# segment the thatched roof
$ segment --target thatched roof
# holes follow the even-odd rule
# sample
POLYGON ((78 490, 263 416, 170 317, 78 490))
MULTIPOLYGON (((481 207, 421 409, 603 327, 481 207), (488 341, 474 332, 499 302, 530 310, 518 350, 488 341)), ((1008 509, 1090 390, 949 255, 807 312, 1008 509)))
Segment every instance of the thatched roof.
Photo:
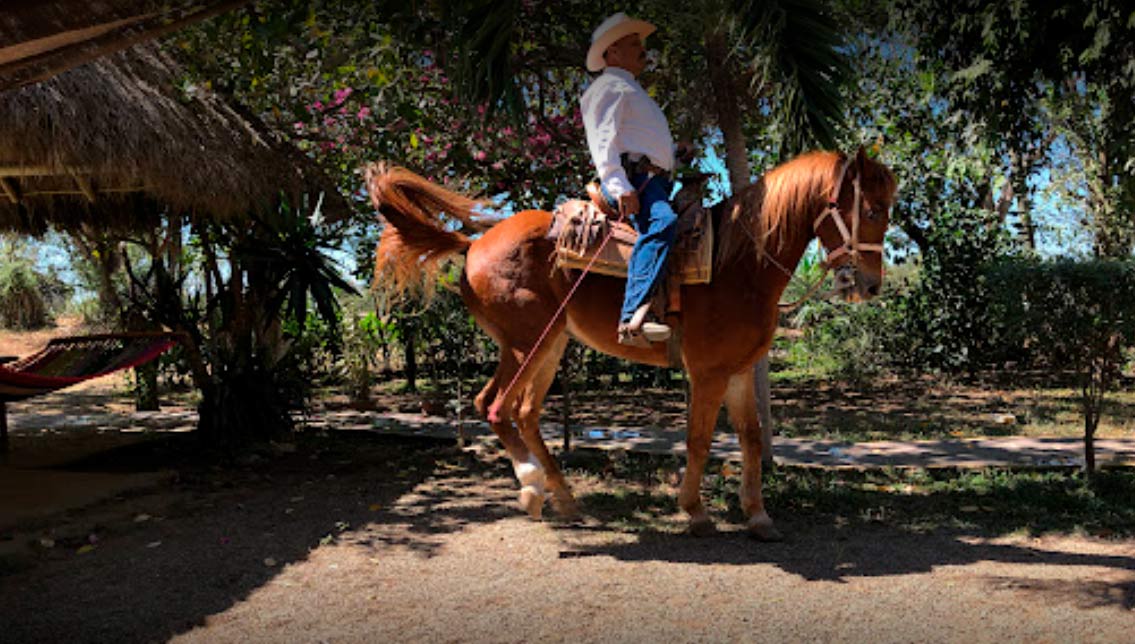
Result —
POLYGON ((168 34, 189 25, 250 3, 251 0, 2 0, 4 8, 0 12, 0 92, 47 79, 89 61, 168 34))
MULTIPOLYGON (((65 228, 93 217, 108 225, 128 223, 133 216, 124 196, 134 194, 128 203, 136 205, 139 191, 150 201, 191 215, 229 217, 272 206, 283 192, 294 195, 328 181, 320 180, 308 160, 295 147, 275 140, 255 117, 203 87, 188 84, 173 61, 152 44, 138 46, 77 68, 40 83, 0 94, 0 228, 37 232, 48 222, 65 228)), ((330 187, 325 203, 331 214, 347 210, 344 200, 330 187)))

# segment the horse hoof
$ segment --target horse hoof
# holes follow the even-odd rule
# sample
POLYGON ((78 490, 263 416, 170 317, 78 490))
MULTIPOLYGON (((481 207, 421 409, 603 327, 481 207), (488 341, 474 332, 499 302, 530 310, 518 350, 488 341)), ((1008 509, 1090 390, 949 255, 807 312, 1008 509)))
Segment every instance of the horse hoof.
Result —
POLYGON ((748 534, 755 540, 763 543, 780 542, 784 540, 784 536, 772 523, 766 516, 764 520, 750 521, 747 527, 748 534))
POLYGON ((575 522, 582 519, 582 513, 578 502, 570 495, 566 498, 561 498, 555 494, 552 499, 553 508, 559 518, 566 522, 575 522))
POLYGON ((544 496, 531 486, 525 486, 520 490, 519 502, 521 509, 525 511, 533 520, 540 520, 542 517, 542 512, 544 501, 544 496))
POLYGON ((688 527, 688 531, 690 535, 701 538, 715 535, 719 532, 712 520, 707 518, 701 520, 691 521, 688 527))

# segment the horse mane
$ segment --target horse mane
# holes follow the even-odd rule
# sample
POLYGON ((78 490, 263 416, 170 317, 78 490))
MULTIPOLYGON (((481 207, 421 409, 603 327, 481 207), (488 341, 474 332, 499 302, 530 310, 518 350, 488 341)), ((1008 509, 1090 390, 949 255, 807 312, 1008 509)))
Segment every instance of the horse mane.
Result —
POLYGON ((471 242, 468 236, 447 226, 442 214, 461 224, 464 229, 476 232, 486 229, 490 224, 479 219, 473 210, 486 202, 448 190, 402 167, 371 163, 365 167, 365 181, 373 205, 388 225, 384 228, 376 251, 373 287, 399 294, 409 288, 417 286, 429 293, 442 260, 453 254, 465 252, 471 242))
POLYGON ((817 215, 829 199, 839 166, 846 158, 841 152, 813 151, 801 155, 769 171, 755 183, 745 187, 733 198, 728 211, 722 219, 718 254, 715 271, 719 270, 755 249, 758 256, 779 252, 801 232, 801 226, 793 225, 792 217, 817 215))

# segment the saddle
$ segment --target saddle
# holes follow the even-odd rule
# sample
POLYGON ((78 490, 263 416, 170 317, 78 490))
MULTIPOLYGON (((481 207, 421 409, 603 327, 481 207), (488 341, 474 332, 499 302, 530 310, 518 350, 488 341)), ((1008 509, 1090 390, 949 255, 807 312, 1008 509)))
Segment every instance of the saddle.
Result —
MULTIPOLYGON (((630 223, 618 222, 618 214, 611 209, 595 182, 587 186, 589 200, 570 200, 555 208, 548 238, 555 241, 555 264, 556 268, 585 269, 599 250, 598 256, 591 268, 592 272, 622 278, 627 277, 627 265, 638 234, 630 223), (599 247, 613 227, 611 239, 600 251, 599 247)), ((712 275, 713 230, 709 211, 702 206, 702 193, 710 175, 699 173, 681 177, 682 188, 670 202, 678 216, 676 237, 668 262, 668 285, 672 300, 677 286, 684 284, 702 284, 710 282, 712 275)), ((667 306, 667 312, 676 311, 675 306, 667 306)))

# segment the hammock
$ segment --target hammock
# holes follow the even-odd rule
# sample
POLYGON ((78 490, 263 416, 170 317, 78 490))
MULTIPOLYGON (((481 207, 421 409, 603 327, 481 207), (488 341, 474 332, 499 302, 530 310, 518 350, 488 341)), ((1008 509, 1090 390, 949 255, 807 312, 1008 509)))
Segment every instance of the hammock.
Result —
POLYGON ((162 332, 136 332, 68 337, 55 339, 40 351, 22 359, 0 365, 0 443, 7 444, 7 430, 6 403, 41 395, 117 371, 135 367, 154 359, 177 344, 182 339, 182 334, 162 332))
POLYGON ((154 359, 178 343, 180 335, 175 333, 147 333, 143 332, 79 336, 54 339, 42 350, 25 358, 0 366, 0 402, 16 401, 44 394, 120 370, 135 367, 154 359))

